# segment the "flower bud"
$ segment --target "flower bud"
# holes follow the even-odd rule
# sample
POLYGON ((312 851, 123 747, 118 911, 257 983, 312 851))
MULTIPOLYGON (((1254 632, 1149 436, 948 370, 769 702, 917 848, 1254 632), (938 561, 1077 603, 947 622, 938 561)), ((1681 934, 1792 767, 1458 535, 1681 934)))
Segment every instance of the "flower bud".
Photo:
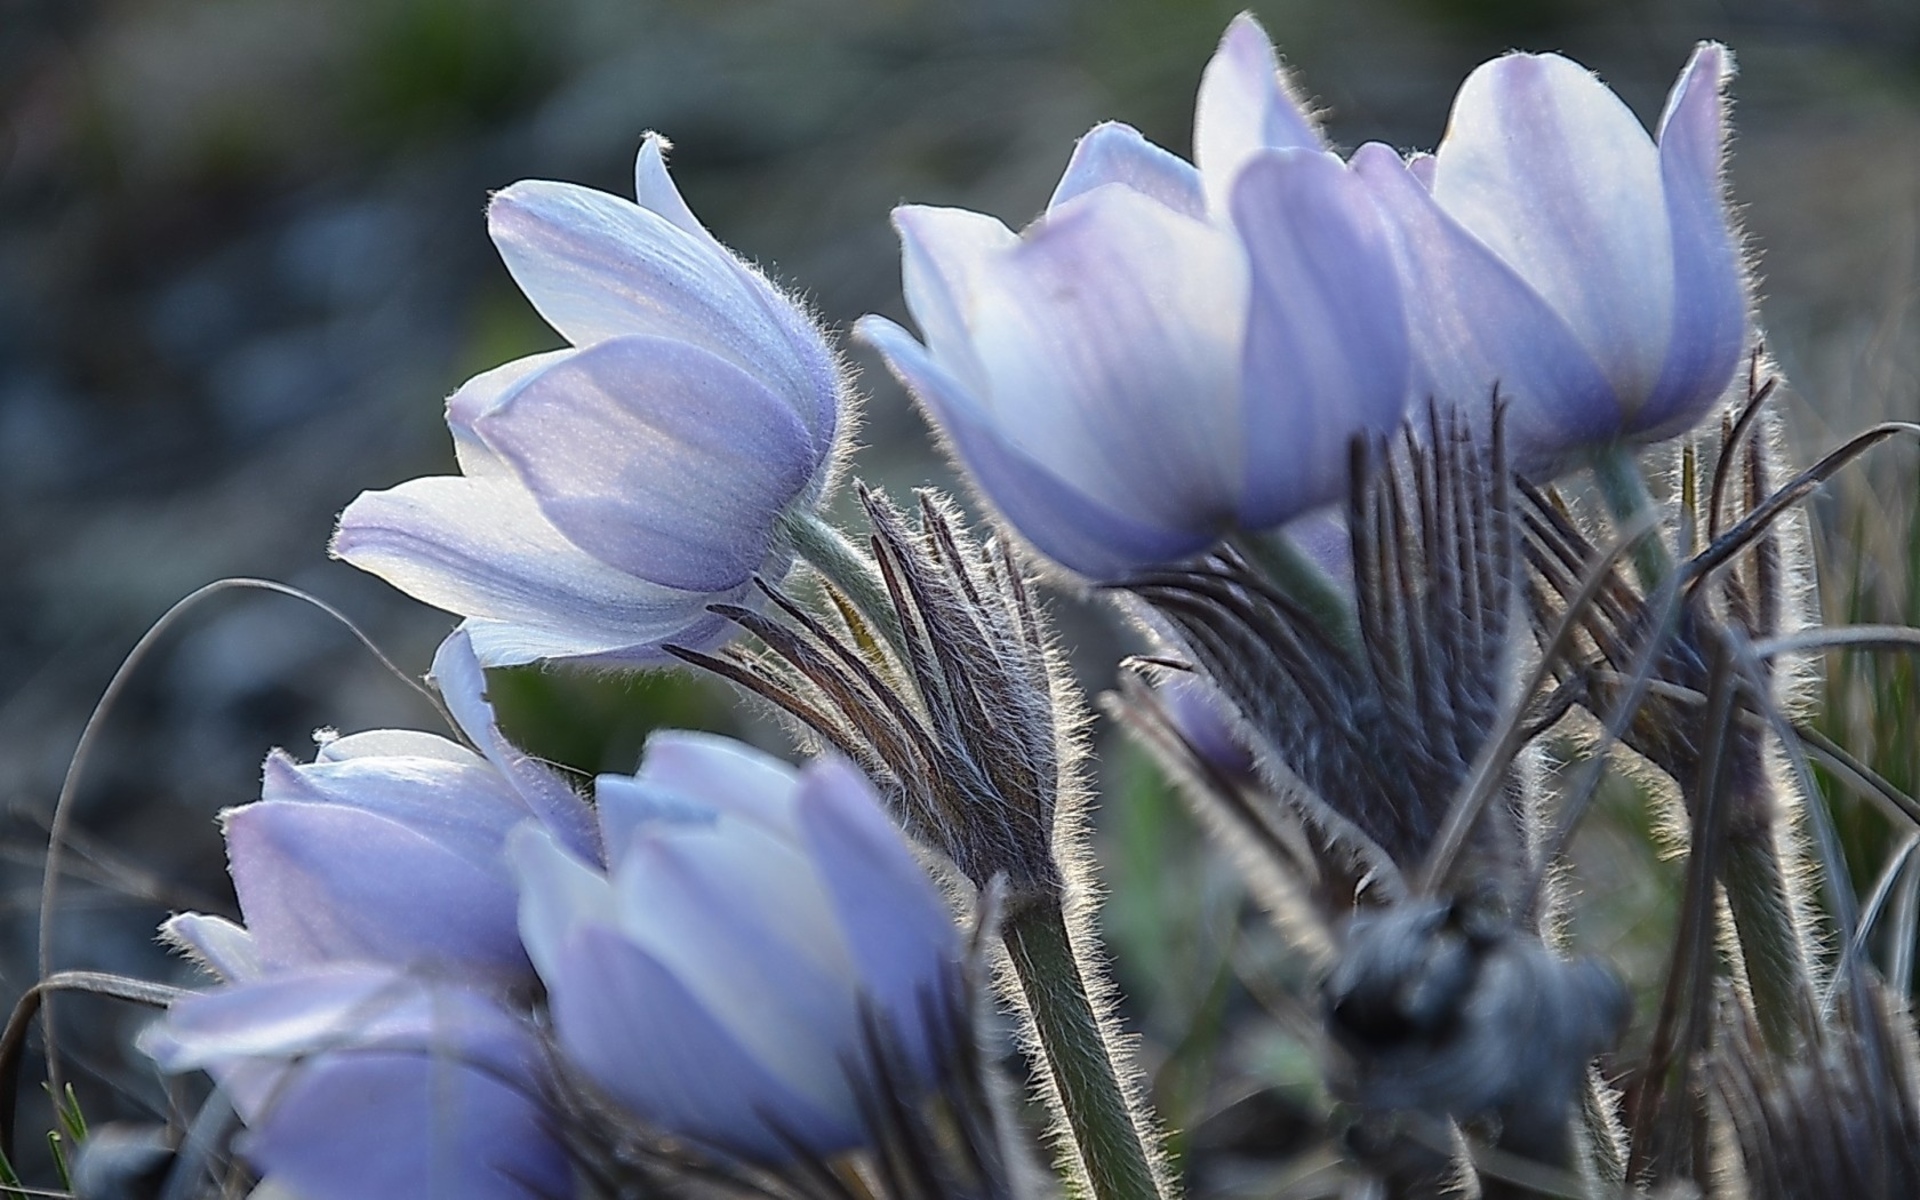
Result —
POLYGON ((564 1060, 610 1100, 640 1122, 725 1152, 768 1163, 847 1149, 865 1140, 855 1090, 867 1020, 881 1020, 923 1073, 934 1054, 930 1028, 959 958, 958 936, 944 904, 861 775, 843 762, 823 759, 799 771, 733 741, 701 734, 655 735, 636 776, 602 776, 596 784, 597 809, 610 858, 604 871, 579 859, 536 825, 515 832, 509 851, 522 888, 520 923, 525 944, 548 991, 554 1031, 564 1060))

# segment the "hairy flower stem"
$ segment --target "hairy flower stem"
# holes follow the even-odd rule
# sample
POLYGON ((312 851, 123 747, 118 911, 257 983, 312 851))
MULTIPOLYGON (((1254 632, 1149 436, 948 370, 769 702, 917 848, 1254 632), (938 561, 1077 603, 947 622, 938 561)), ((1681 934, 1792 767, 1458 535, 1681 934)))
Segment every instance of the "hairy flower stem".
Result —
MULTIPOLYGON (((1720 871, 1749 980, 1758 1023, 1769 1049, 1783 1053, 1791 1052, 1798 1037, 1813 1032, 1812 988, 1805 948, 1797 931, 1792 896, 1770 825, 1741 821, 1728 831, 1720 871)), ((1618 526, 1625 528, 1642 522, 1654 505, 1631 451, 1616 443, 1595 455, 1592 466, 1595 481, 1618 526)), ((1632 551, 1637 573, 1649 592, 1663 584, 1677 569, 1667 544, 1658 537, 1641 538, 1632 551)), ((1733 796, 1733 811, 1750 814, 1773 811, 1771 795, 1733 796)), ((1701 802, 1699 796, 1688 796, 1690 807, 1701 802)))
MULTIPOLYGON (((1653 511, 1653 502, 1635 457, 1628 446, 1615 442, 1594 454, 1591 463, 1593 477, 1610 512, 1619 528, 1631 528, 1653 511)), ((1659 536, 1646 536, 1636 541, 1630 552, 1643 588, 1651 595, 1675 570, 1672 554, 1666 544, 1659 536)))
POLYGON ((1723 852, 1721 871, 1751 989, 1755 1017, 1765 1043, 1772 1052, 1783 1055, 1795 1054, 1801 1042, 1812 1039, 1816 1018, 1805 947, 1796 929, 1794 905, 1773 839, 1764 832, 1757 837, 1730 839, 1723 852))
POLYGON ((1141 1130, 1113 1062, 1113 1055, 1073 945, 1065 916, 1057 902, 1042 901, 1025 905, 1007 915, 1000 930, 1052 1085, 1053 1097, 1077 1155, 1090 1200, 1156 1200, 1160 1193, 1141 1130))
POLYGON ((909 661, 905 638, 885 583, 872 559, 855 547, 843 532, 811 509, 793 509, 782 516, 781 525, 796 555, 813 567, 851 602, 863 618, 870 622, 901 662, 909 661))
POLYGON ((1318 564, 1280 529, 1257 534, 1237 535, 1229 540, 1277 589, 1312 615, 1323 631, 1336 644, 1358 655, 1360 651, 1360 639, 1356 614, 1351 600, 1318 564))

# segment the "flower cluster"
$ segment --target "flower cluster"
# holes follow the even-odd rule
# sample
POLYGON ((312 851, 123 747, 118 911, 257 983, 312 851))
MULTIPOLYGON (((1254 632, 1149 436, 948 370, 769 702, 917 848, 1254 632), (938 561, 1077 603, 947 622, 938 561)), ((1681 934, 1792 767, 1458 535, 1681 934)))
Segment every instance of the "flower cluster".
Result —
POLYGON ((877 316, 860 327, 946 436, 980 493, 1044 555, 1085 577, 1108 581, 1203 550, 1224 533, 1274 528, 1346 494, 1349 442, 1391 431, 1429 399, 1487 417, 1495 391, 1508 403, 1510 439, 1523 466, 1552 467, 1586 446, 1670 436, 1692 425, 1723 396, 1746 344, 1748 300, 1738 243, 1722 193, 1724 49, 1703 44, 1673 90, 1655 143, 1618 99, 1585 70, 1559 56, 1511 55, 1479 68, 1462 88, 1438 152, 1408 157, 1372 143, 1344 163, 1329 151, 1252 17, 1232 24, 1200 84, 1191 165, 1117 124, 1097 128, 1080 143, 1043 215, 1018 236, 981 214, 911 207, 898 210, 906 300, 925 343, 877 316))
POLYGON ((637 775, 599 777, 591 806, 499 736, 466 633, 455 633, 436 658, 435 678, 474 750, 432 734, 384 729, 326 741, 312 764, 270 755, 260 800, 224 814, 228 851, 245 925, 198 913, 173 917, 165 931, 227 984, 177 1002, 142 1046, 166 1070, 209 1069, 249 1128, 243 1152, 268 1178, 306 1200, 416 1196, 541 1197, 565 1192, 572 1144, 609 1133, 570 1127, 586 1113, 764 1164, 847 1149, 865 1137, 855 1092, 872 1020, 903 1046, 913 1079, 934 1083, 959 949, 946 906, 860 776, 841 762, 821 761, 800 772, 738 743, 704 735, 656 735, 637 775))
MULTIPOLYGON (((1150 1200, 1168 1185, 1109 1013, 1087 922, 1079 704, 1015 544, 971 537, 942 501, 924 497, 917 523, 865 491, 871 554, 824 523, 850 392, 837 352, 808 313, 694 219, 650 135, 638 155, 635 202, 565 183, 519 182, 493 197, 487 225, 513 279, 567 345, 477 375, 446 402, 459 472, 361 495, 342 512, 332 552, 464 620, 436 656, 432 678, 466 741, 392 729, 324 740, 313 763, 269 755, 259 800, 222 815, 241 922, 185 913, 165 933, 223 981, 177 1001, 141 1044, 164 1069, 209 1071, 247 1127, 240 1151, 274 1187, 304 1198, 654 1194, 685 1156, 772 1195, 781 1164, 803 1163, 806 1195, 843 1176, 873 1197, 950 1195, 940 1149, 958 1142, 985 1195, 1014 1196, 992 1137, 968 1139, 989 1092, 972 1054, 954 913, 927 873, 930 859, 998 937, 1065 1176, 1097 1200, 1150 1200), (726 738, 656 733, 635 775, 600 775, 589 798, 505 738, 487 701, 484 668, 542 661, 601 667, 690 663, 742 683, 835 752, 799 770, 726 738), (957 1071, 965 1078, 934 1125, 912 1114, 957 1071), (780 587, 799 559, 827 586, 780 587), (744 629, 763 649, 720 649, 744 629)), ((1434 153, 1332 150, 1255 20, 1234 20, 1200 81, 1190 162, 1113 123, 1081 138, 1042 214, 1020 233, 978 212, 899 208, 904 297, 919 334, 875 315, 857 326, 927 413, 984 502, 1032 549, 1079 580, 1112 585, 1181 661, 1152 660, 1178 678, 1115 707, 1222 806, 1234 836, 1304 877, 1346 957, 1330 976, 1325 1034, 1354 1059, 1360 1109, 1495 1124, 1501 1149, 1566 1167, 1586 1064, 1619 1032, 1620 989, 1607 968, 1548 947, 1522 875, 1539 839, 1530 777, 1508 752, 1526 572, 1511 483, 1687 430, 1720 402, 1751 339, 1745 262, 1722 190, 1728 52, 1703 43, 1675 85, 1654 137, 1592 74, 1557 55, 1508 55, 1471 74, 1434 153)))

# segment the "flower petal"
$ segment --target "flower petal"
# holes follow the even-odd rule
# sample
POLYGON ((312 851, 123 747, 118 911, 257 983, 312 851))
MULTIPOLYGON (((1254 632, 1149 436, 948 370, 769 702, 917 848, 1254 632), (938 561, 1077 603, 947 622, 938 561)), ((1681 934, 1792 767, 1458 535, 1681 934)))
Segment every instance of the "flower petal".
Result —
POLYGON ((514 466, 555 528, 589 554, 643 580, 688 591, 719 592, 747 582, 768 556, 777 517, 810 487, 822 462, 805 427, 787 403, 753 377, 697 346, 654 338, 616 338, 601 342, 532 378, 476 423, 482 438, 514 466))
POLYGON ((539 1050, 528 1028, 487 999, 466 989, 435 985, 389 970, 362 967, 304 972, 182 999, 139 1039, 143 1049, 170 1072, 202 1067, 214 1072, 252 1128, 242 1144, 249 1158, 280 1182, 315 1200, 472 1196, 523 1199, 564 1193, 568 1167, 538 1100, 539 1050))
POLYGON ((1107 122, 1097 126, 1078 141, 1068 165, 1047 206, 1049 212, 1080 195, 1105 185, 1118 184, 1152 198, 1175 211, 1196 219, 1206 219, 1206 201, 1199 174, 1191 164, 1146 140, 1138 131, 1120 122, 1107 122))
POLYGON ((321 741, 316 751, 316 762, 344 761, 356 758, 401 757, 433 759, 459 766, 482 767, 487 764, 481 756, 441 735, 412 730, 381 729, 358 732, 321 741))
POLYGON ((1618 434, 1624 414, 1611 385, 1563 321, 1518 274, 1444 212, 1393 151, 1377 143, 1364 146, 1353 156, 1353 168, 1387 216, 1399 258, 1418 373, 1418 392, 1474 416, 1484 431, 1490 418, 1494 388, 1508 401, 1506 428, 1512 458, 1524 471, 1549 467, 1570 448, 1607 441, 1618 434))
POLYGON ((785 1134, 819 1155, 849 1148, 860 1140, 850 1098, 828 1111, 803 1098, 772 1074, 674 973, 653 956, 610 931, 589 926, 568 947, 559 972, 549 983, 555 1028, 567 1056, 634 1114, 656 1125, 766 1163, 790 1160, 792 1153, 766 1123, 771 1117, 785 1134))
POLYGON ((1167 528, 1120 515, 1082 494, 1008 442, 969 392, 903 329, 886 319, 870 315, 856 326, 857 335, 875 347, 951 444, 982 496, 1010 526, 1047 557, 1092 580, 1118 580, 1147 565, 1178 560, 1205 548, 1216 536, 1213 531, 1167 528))
MULTIPOLYGON (((679 665, 681 661, 660 648, 668 644, 709 652, 719 648, 739 633, 738 627, 728 620, 703 611, 689 618, 686 624, 652 640, 625 646, 605 647, 604 639, 562 630, 542 629, 511 623, 469 617, 459 628, 469 636, 477 656, 489 666, 509 666, 541 661, 564 662, 578 667, 630 670, 635 668, 679 665)), ((728 594, 704 598, 709 602, 752 606, 760 597, 751 584, 728 594)), ((768 581, 776 584, 785 572, 768 571, 768 581)))
POLYGON ((1266 151, 1246 161, 1233 192, 1232 215, 1247 250, 1253 281, 1244 356, 1244 422, 1237 452, 1245 456, 1246 481, 1237 520, 1251 530, 1274 526, 1346 494, 1350 444, 1356 434, 1389 432, 1398 426, 1408 404, 1411 362, 1398 278, 1388 233, 1362 183, 1332 154, 1315 151, 1266 151))
POLYGON ((457 462, 463 474, 469 477, 509 474, 510 470, 481 439, 474 428, 474 421, 489 411, 510 391, 531 376, 574 355, 574 349, 563 349, 516 359, 474 377, 461 386, 446 402, 446 420, 453 438, 457 462))
MULTIPOLYGON (((342 514, 332 549, 335 555, 380 577, 423 602, 462 615, 525 626, 563 638, 580 653, 607 652, 668 640, 701 616, 710 596, 645 583, 588 554, 565 539, 541 513, 531 494, 516 481, 492 478, 430 477, 409 481, 387 491, 362 493, 342 514)), ((490 665, 505 665, 504 659, 489 657, 490 665)))
POLYGON ((1691 426, 1720 396, 1735 372, 1747 343, 1748 301, 1740 247, 1724 193, 1723 170, 1726 136, 1724 89, 1734 70, 1730 53, 1718 44, 1703 43, 1695 52, 1671 94, 1660 127, 1659 162, 1673 244, 1674 331, 1658 384, 1634 418, 1635 431, 1646 437, 1666 437, 1691 426))
POLYGON ((836 1104, 846 1089, 838 1058, 855 1037, 855 982, 845 941, 814 866, 795 844, 750 824, 723 819, 714 826, 647 826, 620 857, 614 884, 622 934, 659 961, 779 1080, 825 1106, 836 1104))
POLYGON ((787 763, 728 737, 691 731, 663 730, 649 735, 636 780, 696 802, 714 811, 756 824, 790 838, 795 832, 794 802, 800 774, 787 763))
POLYGON ((522 941, 541 978, 551 987, 561 974, 565 949, 581 928, 594 923, 611 929, 618 926, 618 914, 612 887, 606 876, 562 847, 550 832, 530 823, 515 830, 508 839, 507 856, 519 888, 518 925, 522 941))
POLYGON ((932 258, 969 256, 955 277, 981 379, 972 395, 1004 440, 1102 507, 1146 525, 1211 532, 1231 513, 1240 483, 1236 355, 1241 339, 1246 267, 1233 237, 1127 189, 1105 187, 1048 215, 1002 252, 945 246, 922 236, 922 224, 900 213, 901 234, 932 258))
POLYGON ((592 811, 558 774, 535 760, 502 735, 487 696, 487 680, 468 633, 457 629, 437 649, 429 678, 438 689, 461 730, 480 748, 490 766, 510 783, 524 810, 534 815, 563 839, 567 847, 590 859, 602 859, 592 811))
MULTIPOLYGON (((594 189, 546 181, 522 181, 498 193, 489 209, 489 230, 513 277, 543 317, 578 347, 625 335, 657 336, 700 346, 754 376, 792 403, 813 435, 816 455, 825 456, 834 438, 839 375, 831 351, 805 314, 711 238, 689 232, 667 216, 594 189)), ((648 198, 667 207, 651 187, 648 198)))
POLYGON ((1510 55, 1479 67, 1460 88, 1446 135, 1438 148, 1433 193, 1443 208, 1510 265, 1561 315, 1628 406, 1637 408, 1658 381, 1667 352, 1673 315, 1673 256, 1656 150, 1638 120, 1615 95, 1586 70, 1559 55, 1510 55))
POLYGON ((369 961, 404 965, 421 961, 454 964, 508 981, 527 974, 527 961, 517 935, 517 902, 504 859, 489 870, 392 819, 362 810, 327 804, 261 802, 226 811, 225 828, 234 886, 264 966, 282 968, 331 961, 369 961))
POLYGON ((344 761, 298 764, 278 750, 268 756, 263 773, 262 800, 271 803, 326 804, 365 811, 399 823, 481 868, 496 865, 507 831, 533 814, 521 798, 490 765, 459 766, 434 759, 392 758, 356 758, 344 761))
POLYGON ((185 950, 195 959, 225 981, 231 983, 247 982, 262 976, 263 970, 251 933, 243 927, 222 917, 190 912, 173 915, 160 925, 161 940, 185 950))
POLYGON ((1235 179, 1246 160, 1264 148, 1324 149, 1324 141, 1287 75, 1282 70, 1270 39, 1253 15, 1242 13, 1231 22, 1203 74, 1197 97, 1194 134, 1194 157, 1203 180, 1210 210, 1223 217, 1228 212, 1235 179))
POLYGON ((830 897, 863 991, 891 1021, 903 1044, 930 1058, 932 1048, 920 1034, 929 1006, 942 998, 960 954, 952 915, 897 829, 883 812, 870 784, 853 766, 833 758, 812 763, 803 774, 797 808, 805 849, 830 897))

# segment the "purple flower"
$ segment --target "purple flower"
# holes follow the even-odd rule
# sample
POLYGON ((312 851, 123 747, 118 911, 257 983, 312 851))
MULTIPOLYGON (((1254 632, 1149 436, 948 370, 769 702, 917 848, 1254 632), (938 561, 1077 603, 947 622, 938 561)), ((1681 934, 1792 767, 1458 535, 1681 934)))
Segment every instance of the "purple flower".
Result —
POLYGON ((929 1052, 925 1021, 959 953, 952 918, 918 862, 882 812, 868 782, 843 761, 818 761, 800 772, 728 739, 692 734, 655 735, 637 776, 601 776, 596 801, 610 862, 604 871, 577 858, 536 826, 516 832, 510 850, 523 887, 520 929, 548 993, 554 1032, 563 1055, 620 1106, 658 1128, 766 1163, 791 1158, 790 1141, 825 1155, 864 1140, 848 1073, 862 1060, 862 1005, 889 1022, 901 1045, 923 1063, 929 1052))
POLYGON ((827 485, 843 387, 837 358, 804 310, 711 236, 693 216, 665 172, 662 139, 650 135, 639 152, 636 203, 572 184, 525 180, 497 193, 488 212, 490 232, 516 283, 572 348, 519 359, 469 380, 447 403, 461 475, 415 479, 387 491, 361 494, 342 514, 333 552, 429 604, 463 615, 480 660, 492 666, 556 658, 632 663, 658 661, 661 643, 717 644, 731 627, 705 610, 715 601, 744 601, 755 573, 782 577, 792 559, 779 529, 783 515, 813 506, 827 485))
POLYGON ((480 992, 384 965, 314 966, 175 1001, 165 1019, 142 1033, 139 1046, 167 1072, 205 1069, 217 1079, 247 1128, 236 1147, 274 1184, 305 1200, 414 1200, 436 1196, 470 1200, 529 1200, 570 1194, 570 1170, 545 1100, 544 1054, 530 1026, 480 992))
POLYGON ((313 763, 301 764, 277 750, 266 760, 261 800, 222 814, 232 876, 246 926, 190 913, 169 921, 167 932, 230 981, 329 963, 363 962, 451 969, 504 986, 531 985, 531 966, 517 936, 517 892, 504 855, 508 831, 532 818, 579 853, 596 854, 598 842, 586 804, 559 778, 502 739, 481 690, 485 681, 464 633, 455 632, 436 655, 434 674, 450 708, 481 754, 433 734, 394 730, 370 731, 326 742, 313 763))
POLYGON ((1508 431, 1518 461, 1532 468, 1548 467, 1578 448, 1622 439, 1655 440, 1688 429, 1723 396, 1748 341, 1749 298, 1738 239, 1722 189, 1726 126, 1722 93, 1733 63, 1723 46, 1701 44, 1668 98, 1655 144, 1626 106, 1585 69, 1559 56, 1515 54, 1484 64, 1464 82, 1437 155, 1407 163, 1382 145, 1362 147, 1353 163, 1389 215, 1408 288, 1410 320, 1425 391, 1458 404, 1483 404, 1496 385, 1511 402, 1508 431))
POLYGON ((867 317, 859 327, 945 435, 982 495, 1041 552, 1082 575, 1107 580, 1202 550, 1227 531, 1277 526, 1344 493, 1351 437, 1393 429, 1407 407, 1409 360, 1397 278, 1386 231, 1363 186, 1323 144, 1282 78, 1266 36, 1249 16, 1234 21, 1203 78, 1196 119, 1197 168, 1154 146, 1123 125, 1101 125, 1082 139, 1043 216, 1018 236, 991 217, 960 210, 912 207, 897 210, 905 296, 925 344, 884 318, 867 317))

